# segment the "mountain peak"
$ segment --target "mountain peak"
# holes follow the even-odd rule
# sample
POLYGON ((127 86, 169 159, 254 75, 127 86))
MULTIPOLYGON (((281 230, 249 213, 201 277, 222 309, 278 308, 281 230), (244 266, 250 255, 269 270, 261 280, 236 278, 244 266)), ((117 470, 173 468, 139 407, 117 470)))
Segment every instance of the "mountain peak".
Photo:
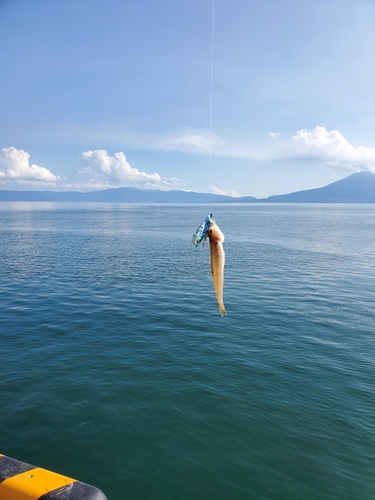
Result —
POLYGON ((306 190, 283 195, 270 196, 266 201, 273 202, 278 202, 287 203, 291 202, 310 203, 375 203, 375 174, 368 171, 355 172, 349 176, 321 188, 306 190))

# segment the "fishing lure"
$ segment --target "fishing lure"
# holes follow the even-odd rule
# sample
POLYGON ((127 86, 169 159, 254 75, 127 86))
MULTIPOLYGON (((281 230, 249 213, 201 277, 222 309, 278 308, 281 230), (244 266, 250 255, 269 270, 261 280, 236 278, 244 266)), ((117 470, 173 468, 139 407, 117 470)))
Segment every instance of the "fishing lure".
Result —
POLYGON ((193 235, 193 245, 197 248, 202 241, 203 239, 203 246, 205 242, 207 237, 207 233, 210 226, 213 223, 212 214, 209 214, 202 223, 197 229, 195 233, 193 235))
POLYGON ((224 242, 224 235, 221 231, 212 217, 212 214, 209 214, 196 231, 193 236, 193 243, 197 248, 201 242, 205 242, 207 237, 209 238, 210 246, 211 268, 214 288, 218 304, 220 315, 223 316, 227 314, 223 301, 224 272, 225 258, 225 254, 222 243, 224 242))

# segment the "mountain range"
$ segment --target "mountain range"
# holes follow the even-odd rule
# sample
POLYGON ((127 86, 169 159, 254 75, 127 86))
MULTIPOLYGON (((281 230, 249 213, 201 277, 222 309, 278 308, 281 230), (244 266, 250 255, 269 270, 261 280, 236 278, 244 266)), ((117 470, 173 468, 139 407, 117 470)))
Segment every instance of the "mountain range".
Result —
POLYGON ((375 174, 368 172, 357 172, 343 179, 320 188, 306 190, 280 195, 276 195, 261 199, 250 196, 235 198, 229 196, 176 190, 167 191, 153 190, 144 190, 128 187, 89 192, 67 191, 63 192, 45 191, 20 191, 0 190, 0 201, 55 202, 91 202, 134 203, 375 203, 375 174))

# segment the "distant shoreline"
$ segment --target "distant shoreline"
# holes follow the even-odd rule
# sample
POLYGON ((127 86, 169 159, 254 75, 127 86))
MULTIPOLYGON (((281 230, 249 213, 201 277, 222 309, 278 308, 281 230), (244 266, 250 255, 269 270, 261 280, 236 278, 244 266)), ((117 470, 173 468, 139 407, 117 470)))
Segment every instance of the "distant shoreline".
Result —
POLYGON ((174 190, 169 191, 145 190, 129 187, 123 187, 89 192, 67 191, 63 192, 47 191, 30 191, 0 190, 0 201, 5 202, 94 202, 117 203, 134 203, 183 204, 202 203, 211 204, 215 203, 226 204, 231 203, 238 204, 249 203, 253 204, 266 203, 360 203, 375 203, 375 175, 371 172, 357 172, 343 179, 323 187, 280 195, 274 195, 267 198, 256 198, 252 196, 247 196, 236 198, 224 195, 174 190))

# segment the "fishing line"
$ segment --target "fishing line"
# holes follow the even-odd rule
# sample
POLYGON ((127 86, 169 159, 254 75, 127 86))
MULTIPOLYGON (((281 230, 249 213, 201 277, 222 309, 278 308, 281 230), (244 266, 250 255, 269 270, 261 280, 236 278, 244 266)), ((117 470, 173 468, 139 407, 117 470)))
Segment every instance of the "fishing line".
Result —
MULTIPOLYGON (((209 214, 197 229, 193 235, 193 243, 196 248, 208 238, 210 243, 210 249, 211 267, 214 289, 221 317, 228 315, 223 301, 224 272, 225 258, 225 254, 222 243, 224 242, 224 235, 219 228, 216 223, 212 218, 212 214, 209 214)), ((209 187, 211 187, 212 153, 212 138, 213 104, 213 90, 214 56, 214 0, 212 0, 211 41, 211 71, 210 94, 210 112, 209 135, 209 187)), ((211 193, 209 189, 208 196, 210 212, 211 212, 211 193)))
MULTIPOLYGON (((210 110, 209 133, 209 190, 211 189, 211 181, 212 159, 212 135, 213 101, 213 86, 214 64, 214 14, 215 0, 212 0, 211 25, 211 64, 210 87, 210 110)), ((209 191, 209 207, 211 212, 211 192, 209 191)))

